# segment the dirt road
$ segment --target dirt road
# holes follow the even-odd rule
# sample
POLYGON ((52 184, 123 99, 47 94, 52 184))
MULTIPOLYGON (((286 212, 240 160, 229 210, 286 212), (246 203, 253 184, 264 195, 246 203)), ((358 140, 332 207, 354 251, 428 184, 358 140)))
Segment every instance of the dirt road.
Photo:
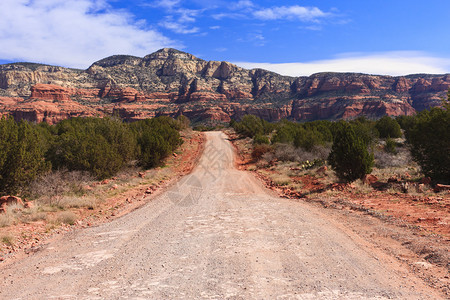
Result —
POLYGON ((319 209, 297 202, 278 198, 265 189, 251 174, 236 169, 233 164, 233 149, 222 132, 207 133, 208 142, 198 167, 188 176, 144 207, 109 223, 71 233, 47 245, 40 251, 24 259, 0 268, 0 299, 170 299, 174 298, 193 299, 344 299, 439 299, 439 296, 392 259, 365 244, 362 240, 343 229, 319 209))

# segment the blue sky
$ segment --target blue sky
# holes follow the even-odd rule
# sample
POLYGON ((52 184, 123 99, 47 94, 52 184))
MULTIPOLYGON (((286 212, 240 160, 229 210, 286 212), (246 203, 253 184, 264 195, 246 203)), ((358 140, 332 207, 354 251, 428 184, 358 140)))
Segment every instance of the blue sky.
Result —
POLYGON ((393 0, 389 1, 361 0, 260 1, 242 0, 59 0, 0 0, 0 63, 19 61, 29 61, 81 68, 85 68, 95 61, 113 54, 126 54, 143 56, 164 47, 173 47, 193 54, 205 60, 229 61, 248 68, 261 67, 283 74, 296 76, 328 71, 399 75, 415 73, 450 73, 450 41, 448 33, 450 29, 450 0, 393 0))

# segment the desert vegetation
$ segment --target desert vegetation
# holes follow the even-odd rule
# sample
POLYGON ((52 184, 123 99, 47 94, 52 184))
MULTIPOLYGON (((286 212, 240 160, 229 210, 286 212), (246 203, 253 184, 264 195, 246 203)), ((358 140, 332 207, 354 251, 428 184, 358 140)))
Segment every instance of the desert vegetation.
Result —
POLYGON ((84 210, 94 210, 106 198, 114 196, 117 192, 153 182, 150 178, 161 181, 168 175, 163 172, 144 180, 146 169, 162 166, 167 157, 172 155, 183 142, 180 132, 189 126, 189 120, 185 117, 180 117, 176 120, 168 117, 161 117, 129 123, 125 123, 115 117, 99 118, 92 117, 84 118, 71 118, 52 126, 45 123, 35 124, 25 121, 16 122, 13 118, 2 117, 0 124, 0 228, 19 223, 43 221, 53 226, 60 224, 72 225, 84 210))
MULTIPOLYGON (((117 132, 124 129, 135 140, 134 149, 130 158, 117 173, 107 179, 99 179, 95 173, 82 168, 70 169, 66 166, 52 169, 51 161, 47 161, 47 153, 54 143, 42 144, 49 150, 44 151, 43 160, 47 163, 45 172, 40 173, 30 182, 21 184, 17 190, 16 196, 0 195, 0 261, 10 253, 14 253, 25 247, 32 247, 37 240, 42 240, 53 234, 72 229, 74 224, 77 227, 85 227, 101 223, 111 218, 122 215, 147 203, 149 196, 165 186, 173 179, 189 172, 193 168, 198 157, 202 152, 204 141, 203 134, 193 131, 180 121, 169 118, 158 118, 148 121, 142 121, 130 124, 119 122, 116 129, 118 139, 112 139, 113 142, 123 138, 117 132), (148 169, 143 165, 140 156, 145 151, 153 151, 142 144, 138 137, 146 131, 154 129, 164 135, 164 142, 158 145, 167 152, 158 152, 159 159, 152 158, 155 167, 148 169), (165 143, 170 144, 173 137, 174 147, 164 146, 165 143)), ((53 139, 58 139, 56 126, 28 124, 33 128, 53 139)), ((99 120, 85 120, 91 125, 99 120)), ((117 120, 105 120, 105 122, 118 122, 117 120)))
POLYGON ((27 186, 37 178, 54 170, 58 175, 58 170, 77 171, 84 172, 99 180, 114 176, 126 167, 136 164, 145 168, 150 168, 161 165, 162 161, 176 149, 182 142, 179 131, 187 126, 189 121, 184 117, 177 120, 167 117, 161 117, 139 121, 129 124, 113 117, 103 118, 73 118, 65 120, 53 126, 43 123, 37 125, 24 121, 17 122, 11 118, 3 117, 0 121, 0 195, 25 192, 27 186))
MULTIPOLYGON (((413 116, 403 116, 395 118, 386 116, 376 120, 360 117, 353 120, 327 121, 318 121, 301 123, 284 120, 269 124, 254 116, 247 116, 240 121, 231 121, 229 134, 240 155, 239 159, 243 167, 252 172, 263 180, 268 188, 275 190, 284 197, 316 203, 324 207, 361 212, 389 222, 410 228, 418 235, 448 239, 448 213, 450 181, 450 105, 447 99, 441 107, 423 111, 413 116)), ((425 250, 432 254, 423 259, 431 261, 434 256, 435 261, 444 265, 448 262, 445 251, 436 251, 431 249, 425 250)), ((418 244, 411 243, 411 249, 419 254, 423 252, 418 244)))
POLYGON ((385 116, 377 120, 372 120, 362 117, 348 121, 317 121, 301 123, 284 120, 277 123, 270 123, 255 116, 249 115, 243 117, 241 121, 231 121, 230 125, 240 136, 251 139, 251 158, 260 164, 275 162, 296 162, 303 168, 319 167, 328 164, 342 182, 351 182, 361 179, 372 172, 374 166, 379 169, 405 167, 431 179, 434 183, 449 183, 450 177, 450 107, 448 99, 442 107, 424 111, 414 116, 403 116, 395 118, 385 116))
POLYGON ((387 116, 374 121, 363 116, 353 120, 327 121, 319 121, 300 123, 283 120, 276 123, 268 124, 254 116, 229 123, 234 130, 227 131, 239 153, 239 161, 244 168, 252 172, 263 181, 268 188, 277 192, 283 197, 305 201, 328 208, 370 215, 387 223, 409 228, 415 238, 405 241, 403 235, 399 235, 395 238, 430 263, 448 267, 448 252, 445 246, 441 247, 441 242, 447 240, 449 235, 448 224, 449 191, 450 149, 450 104, 446 100, 441 108, 435 108, 421 112, 416 115, 393 118, 387 116), (433 241, 426 246, 416 236, 433 241))

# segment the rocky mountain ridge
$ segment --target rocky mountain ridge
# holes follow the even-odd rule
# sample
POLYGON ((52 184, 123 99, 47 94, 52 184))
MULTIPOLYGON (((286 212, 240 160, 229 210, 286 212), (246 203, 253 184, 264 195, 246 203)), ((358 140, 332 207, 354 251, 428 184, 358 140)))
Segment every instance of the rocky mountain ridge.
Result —
POLYGON ((17 119, 53 123, 72 116, 86 116, 116 114, 129 121, 161 115, 177 116, 182 113, 195 121, 227 122, 232 118, 238 119, 249 112, 272 122, 284 118, 301 121, 323 119, 353 118, 363 115, 373 118, 389 115, 410 115, 426 108, 439 105, 450 86, 450 74, 440 75, 421 74, 397 77, 351 73, 320 73, 305 77, 290 77, 259 69, 247 70, 227 62, 206 61, 181 51, 165 48, 141 58, 132 56, 116 55, 95 62, 87 70, 81 70, 29 63, 17 63, 0 65, 0 115, 12 115, 17 119))

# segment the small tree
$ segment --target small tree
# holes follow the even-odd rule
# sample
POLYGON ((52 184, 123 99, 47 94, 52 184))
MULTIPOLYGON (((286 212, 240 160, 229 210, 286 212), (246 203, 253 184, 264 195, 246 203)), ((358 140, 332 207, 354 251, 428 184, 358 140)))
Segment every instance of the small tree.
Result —
POLYGON ((2 118, 0 121, 0 194, 13 193, 17 193, 19 189, 30 182, 42 173, 49 169, 50 164, 44 160, 44 142, 36 127, 25 121, 21 121, 17 123, 11 118, 2 118))
POLYGON ((52 145, 46 155, 55 169, 64 168, 71 170, 87 171, 99 179, 107 178, 114 175, 130 161, 134 158, 136 150, 136 139, 128 125, 117 119, 111 118, 74 118, 65 120, 56 125, 57 134, 52 145))
POLYGON ((383 138, 397 138, 401 137, 402 133, 401 132, 401 128, 398 122, 394 119, 388 116, 384 116, 376 122, 375 127, 379 133, 380 137, 383 138))
POLYGON ((413 158, 421 167, 424 174, 432 179, 436 182, 445 183, 450 183, 450 103, 447 99, 443 108, 433 108, 429 111, 423 111, 418 114, 414 123, 405 133, 413 158))
POLYGON ((185 129, 189 127, 191 122, 190 122, 189 118, 183 115, 179 115, 176 120, 179 124, 179 128, 182 130, 183 129, 185 129))
POLYGON ((336 131, 331 152, 328 158, 329 162, 339 178, 348 181, 353 181, 371 172, 374 162, 374 156, 368 152, 368 144, 361 138, 356 136, 355 132, 351 125, 346 122, 340 122, 336 131))
POLYGON ((256 134, 253 139, 253 144, 257 145, 262 144, 270 144, 270 141, 268 137, 264 135, 260 134, 256 134))
POLYGON ((384 147, 384 151, 391 154, 397 154, 397 147, 396 142, 392 139, 391 138, 387 138, 386 141, 386 143, 384 147))

